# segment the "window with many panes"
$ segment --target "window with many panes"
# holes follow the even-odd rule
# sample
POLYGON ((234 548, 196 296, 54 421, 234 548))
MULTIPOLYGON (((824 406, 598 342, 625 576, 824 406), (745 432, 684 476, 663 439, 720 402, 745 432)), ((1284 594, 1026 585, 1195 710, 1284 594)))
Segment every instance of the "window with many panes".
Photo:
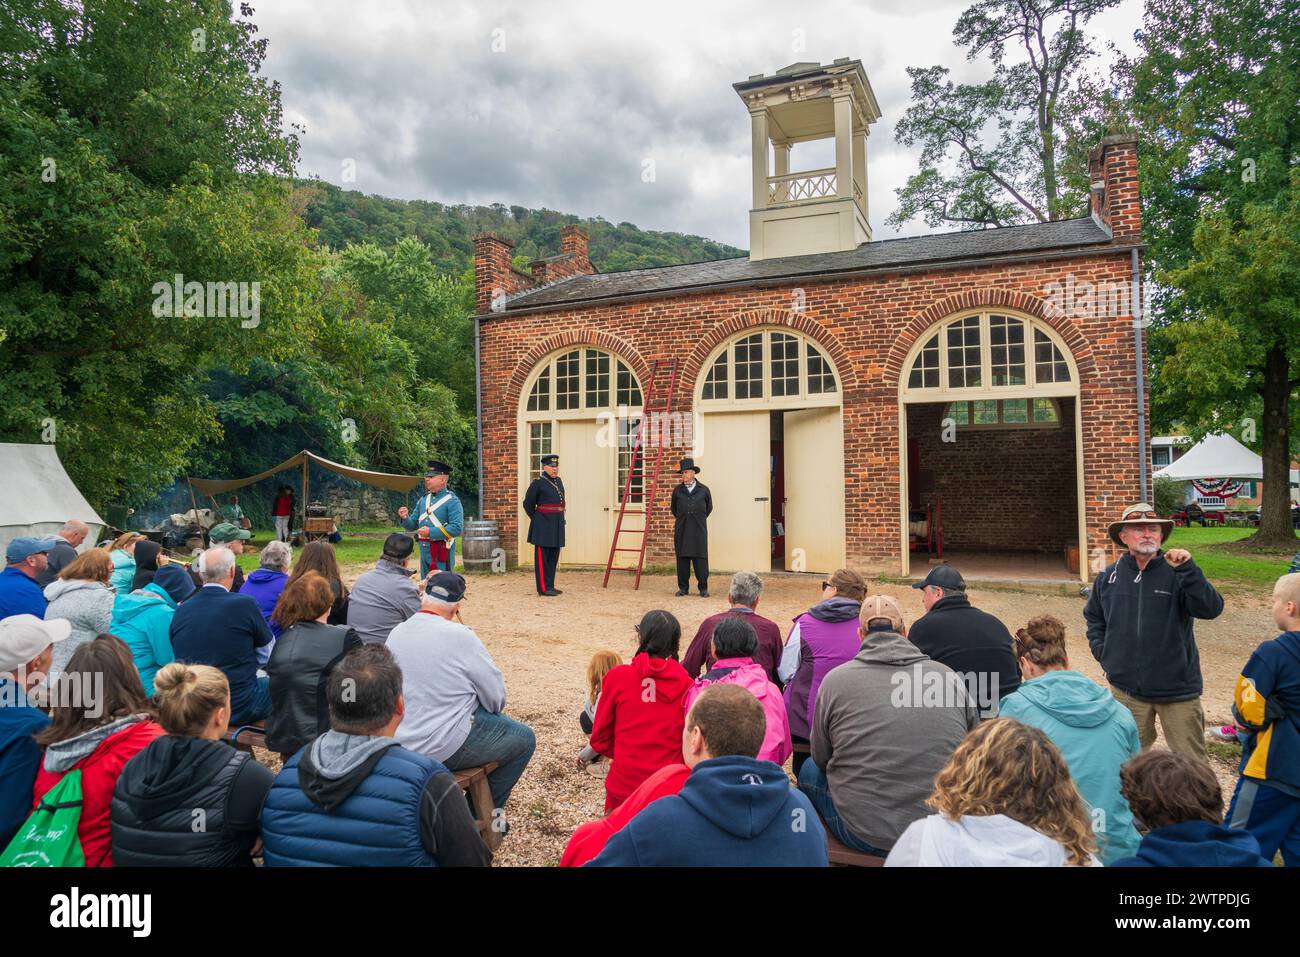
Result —
POLYGON ((1056 399, 1049 398, 1010 398, 1006 399, 981 399, 948 403, 944 410, 944 419, 951 419, 958 428, 1051 428, 1060 426, 1060 414, 1056 399))
MULTIPOLYGON (((627 483, 640 421, 640 417, 619 418, 618 428, 619 432, 617 483, 615 493, 615 501, 622 501, 624 487, 627 483)), ((643 453, 642 460, 637 472, 632 474, 629 489, 629 503, 642 503, 644 496, 644 478, 645 458, 643 453)))
POLYGON ((552 422, 535 422, 529 424, 529 473, 534 475, 541 472, 541 458, 552 453, 552 422))
POLYGON ((637 408, 642 405, 642 393, 636 377, 626 364, 609 353, 593 348, 580 348, 553 356, 542 366, 529 390, 525 406, 525 415, 541 412, 580 412, 584 410, 598 410, 618 407, 637 408))
MULTIPOLYGON (((1072 375, 1065 355, 1053 336, 1027 319, 998 313, 979 313, 950 320, 928 336, 914 354, 904 380, 908 393, 932 391, 941 393, 969 389, 985 391, 1011 390, 1072 383, 1072 375)), ((1033 421, 1032 408, 1025 403, 1022 420, 1033 421)), ((1019 407, 1013 407, 1012 416, 1020 416, 1019 407)))
POLYGON ((839 391, 834 369, 825 355, 812 341, 799 334, 776 330, 768 330, 745 335, 726 345, 708 365, 700 389, 701 402, 752 402, 765 399, 764 404, 781 404, 783 400, 811 397, 833 397, 839 391))

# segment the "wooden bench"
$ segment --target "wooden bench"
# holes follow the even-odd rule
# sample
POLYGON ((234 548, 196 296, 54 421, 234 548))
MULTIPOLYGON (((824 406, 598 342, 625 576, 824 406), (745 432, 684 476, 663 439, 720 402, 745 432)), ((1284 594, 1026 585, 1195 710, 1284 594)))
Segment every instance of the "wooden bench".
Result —
POLYGON ((498 768, 498 763, 492 761, 487 765, 453 771, 457 784, 467 795, 472 808, 476 826, 489 850, 495 851, 501 843, 504 834, 494 827, 493 802, 487 779, 487 775, 498 768))
POLYGON ((265 721, 261 721, 235 726, 229 726, 226 731, 225 739, 237 749, 251 754, 254 746, 267 749, 265 733, 265 721))
POLYGON ((884 857, 869 854, 852 849, 842 843, 823 822, 826 833, 828 849, 828 861, 831 866, 858 867, 882 867, 886 861, 884 857))

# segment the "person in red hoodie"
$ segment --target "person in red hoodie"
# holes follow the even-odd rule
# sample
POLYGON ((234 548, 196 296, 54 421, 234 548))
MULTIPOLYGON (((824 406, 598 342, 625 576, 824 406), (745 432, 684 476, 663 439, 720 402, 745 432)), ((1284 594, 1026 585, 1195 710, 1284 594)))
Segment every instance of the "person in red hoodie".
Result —
POLYGON ((635 629, 640 642, 632 662, 614 668, 604 677, 600 704, 590 739, 590 747, 612 760, 606 779, 606 814, 623 803, 646 779, 665 766, 683 763, 682 738, 685 717, 682 701, 693 683, 678 660, 681 627, 674 615, 660 609, 647 612, 635 629))
POLYGON ((86 866, 112 866, 110 814, 111 800, 117 779, 125 763, 166 732, 156 721, 127 645, 115 636, 104 634, 79 646, 51 689, 51 724, 35 738, 45 752, 35 781, 33 807, 71 770, 81 768, 83 800, 77 834, 86 866))

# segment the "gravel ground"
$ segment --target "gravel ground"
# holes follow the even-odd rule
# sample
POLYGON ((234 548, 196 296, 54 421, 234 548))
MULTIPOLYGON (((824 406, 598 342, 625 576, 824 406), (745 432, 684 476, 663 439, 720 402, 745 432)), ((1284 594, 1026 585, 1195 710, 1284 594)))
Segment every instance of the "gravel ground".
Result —
MULTIPOLYGON (((561 570, 557 578, 564 595, 546 599, 536 596, 531 571, 471 576, 462 618, 478 634, 505 675, 509 698, 507 714, 532 726, 539 742, 535 756, 516 788, 507 809, 512 830, 495 856, 496 866, 555 866, 575 827, 602 814, 604 796, 602 780, 574 766, 573 759, 586 742, 577 721, 584 695, 584 670, 591 654, 609 648, 629 660, 637 647, 633 627, 645 611, 658 607, 672 612, 683 625, 683 651, 704 617, 726 608, 726 578, 714 578, 712 598, 674 597, 676 578, 666 575, 643 576, 640 591, 634 591, 627 574, 611 579, 608 589, 601 589, 601 573, 561 570)), ((1230 723, 1233 687, 1239 670, 1258 643, 1276 635, 1264 590, 1224 590, 1228 605, 1219 619, 1195 626, 1204 676, 1207 723, 1230 723)), ((1067 624, 1071 665, 1099 682, 1102 677, 1084 638, 1081 597, 971 589, 972 603, 1002 619, 1013 631, 1035 615, 1051 612, 1067 624)), ((787 629, 790 620, 820 598, 820 577, 768 576, 758 611, 787 629)), ((871 593, 897 597, 909 622, 923 614, 919 593, 905 585, 872 582, 871 593)), ((1229 760, 1213 762, 1229 800, 1236 770, 1229 760)), ((372 566, 344 566, 348 581, 372 566)), ((279 762, 259 751, 259 756, 274 766, 279 762)))

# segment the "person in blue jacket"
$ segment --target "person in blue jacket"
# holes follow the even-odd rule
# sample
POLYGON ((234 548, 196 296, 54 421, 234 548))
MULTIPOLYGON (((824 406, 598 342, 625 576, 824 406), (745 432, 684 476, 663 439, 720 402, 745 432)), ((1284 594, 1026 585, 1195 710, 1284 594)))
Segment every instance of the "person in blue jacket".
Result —
POLYGON ((1300 574, 1286 574, 1276 582, 1273 594, 1273 616, 1283 634, 1258 646, 1243 669, 1235 689, 1234 718, 1245 733, 1240 774, 1228 814, 1228 827, 1247 830, 1258 840, 1263 854, 1270 857, 1280 850, 1286 867, 1300 867, 1300 574))
POLYGON ((397 512, 403 529, 414 532, 420 549, 421 577, 426 579, 433 568, 443 571, 454 571, 456 560, 455 550, 457 537, 464 531, 464 507, 455 492, 448 487, 452 468, 447 463, 437 460, 428 460, 424 484, 425 494, 416 499, 414 511, 403 505, 397 512))
POLYGON ((69 638, 72 625, 65 619, 44 620, 29 614, 19 614, 0 619, 0 850, 4 849, 22 826, 32 809, 35 779, 42 760, 42 750, 33 737, 49 725, 50 718, 30 702, 28 696, 45 683, 52 661, 54 643, 69 638))
POLYGON ((1148 830, 1135 855, 1115 861, 1114 867, 1272 867, 1270 861, 1261 855, 1259 843, 1248 831, 1231 829, 1223 825, 1223 797, 1217 778, 1207 764, 1187 754, 1152 748, 1127 762, 1121 770, 1121 792, 1136 817, 1148 830))
POLYGON ((1137 728, 1131 713, 1098 684, 1070 667, 1064 624, 1053 615, 1034 617, 1013 639, 1023 679, 1017 691, 1002 700, 999 715, 1014 718, 1042 730, 1061 751, 1077 789, 1091 808, 1093 829, 1098 841, 1098 856, 1104 865, 1135 853, 1140 841, 1129 806, 1120 793, 1120 767, 1141 750, 1137 728))
POLYGON ((152 698, 155 692, 154 677, 163 666, 175 660, 170 634, 170 629, 176 608, 196 590, 191 578, 179 565, 168 564, 158 570, 153 581, 130 593, 117 596, 114 602, 109 632, 123 641, 129 649, 147 696, 152 698))
POLYGON ((683 758, 692 771, 678 794, 652 802, 609 841, 600 855, 586 865, 593 867, 644 866, 766 867, 785 866, 824 867, 829 863, 826 833, 808 798, 792 787, 784 770, 774 763, 755 759, 765 736, 766 722, 762 706, 750 692, 737 685, 713 685, 697 698, 686 718, 683 739, 683 758))

